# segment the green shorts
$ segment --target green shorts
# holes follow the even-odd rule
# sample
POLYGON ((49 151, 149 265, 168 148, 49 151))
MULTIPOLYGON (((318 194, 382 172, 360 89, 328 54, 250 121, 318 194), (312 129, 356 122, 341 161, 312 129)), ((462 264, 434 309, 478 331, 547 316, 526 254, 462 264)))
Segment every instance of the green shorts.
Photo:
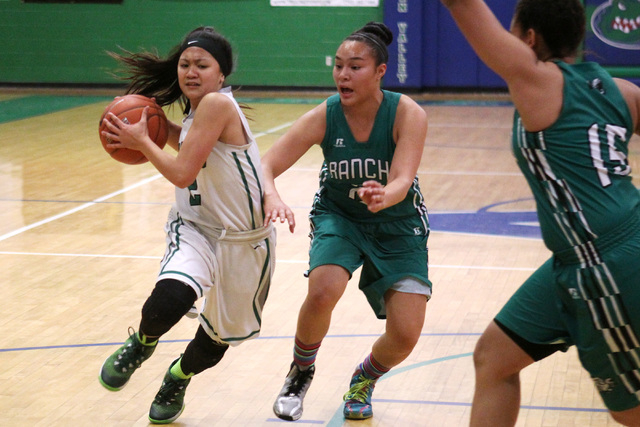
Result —
POLYGON ((311 238, 309 272, 318 266, 332 264, 342 266, 351 274, 362 265, 359 288, 364 292, 370 305, 378 318, 385 319, 384 293, 398 284, 398 291, 423 294, 429 298, 431 294, 431 283, 428 278, 428 256, 427 243, 429 231, 419 216, 389 222, 373 223, 357 223, 337 214, 317 211, 311 218, 311 238))
POLYGON ((564 344, 564 351, 571 345, 576 345, 581 363, 590 374, 607 408, 616 412, 633 408, 640 404, 640 316, 640 223, 625 224, 625 228, 595 241, 599 260, 590 265, 578 259, 575 252, 556 254, 539 268, 516 292, 497 315, 496 320, 510 331, 525 341, 542 346, 564 344))

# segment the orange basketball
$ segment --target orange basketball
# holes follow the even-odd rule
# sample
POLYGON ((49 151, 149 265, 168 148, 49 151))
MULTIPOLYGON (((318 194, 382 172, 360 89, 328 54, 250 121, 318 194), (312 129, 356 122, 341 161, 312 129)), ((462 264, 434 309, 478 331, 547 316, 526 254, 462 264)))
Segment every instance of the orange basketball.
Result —
POLYGON ((102 122, 104 118, 109 111, 121 120, 128 123, 135 123, 140 120, 143 110, 147 105, 149 108, 147 119, 149 136, 161 149, 165 146, 168 136, 168 126, 166 117, 161 107, 153 100, 145 96, 134 94, 123 95, 116 97, 105 109, 100 120, 99 127, 99 136, 103 147, 114 159, 123 163, 132 165, 145 163, 148 159, 139 151, 123 148, 113 149, 106 146, 110 141, 102 135, 102 131, 106 129, 106 125, 102 122))

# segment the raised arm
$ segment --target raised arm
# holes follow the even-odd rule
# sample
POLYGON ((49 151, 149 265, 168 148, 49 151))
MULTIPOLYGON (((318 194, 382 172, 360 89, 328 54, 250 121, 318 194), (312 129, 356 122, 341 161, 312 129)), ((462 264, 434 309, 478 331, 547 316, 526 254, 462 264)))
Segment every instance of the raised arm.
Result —
POLYGON ((484 63, 508 82, 518 79, 527 79, 523 74, 534 73, 538 61, 534 52, 527 44, 509 32, 499 21, 494 14, 483 0, 441 0, 442 4, 447 7, 456 24, 476 53, 484 63))
MULTIPOLYGON (((490 68, 505 80, 514 103, 521 115, 525 126, 530 131, 537 131, 545 128, 553 122, 560 113, 563 79, 561 71, 553 62, 545 62, 550 59, 545 43, 541 36, 532 30, 521 32, 516 28, 513 33, 504 28, 483 0, 440 0, 447 7, 460 30, 481 60, 490 68)), ((554 58, 569 61, 573 58, 554 58)))

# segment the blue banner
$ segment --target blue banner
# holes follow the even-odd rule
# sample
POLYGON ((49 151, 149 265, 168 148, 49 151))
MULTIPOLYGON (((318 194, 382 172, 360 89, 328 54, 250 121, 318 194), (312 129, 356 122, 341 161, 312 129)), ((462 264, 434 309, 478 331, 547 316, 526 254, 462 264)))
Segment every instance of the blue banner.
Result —
POLYGON ((389 48, 389 59, 388 66, 383 85, 388 88, 420 88, 422 84, 422 60, 423 50, 422 46, 423 34, 422 9, 422 0, 384 0, 384 23, 393 31, 394 39, 389 48))

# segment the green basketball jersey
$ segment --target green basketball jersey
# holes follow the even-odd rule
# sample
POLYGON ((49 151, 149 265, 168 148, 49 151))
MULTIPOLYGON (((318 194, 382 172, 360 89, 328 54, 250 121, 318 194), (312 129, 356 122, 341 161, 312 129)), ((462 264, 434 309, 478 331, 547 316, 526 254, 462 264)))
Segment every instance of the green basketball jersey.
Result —
POLYGON ((369 222, 387 221, 391 218, 400 218, 414 216, 426 217, 426 210, 417 177, 404 200, 375 214, 369 211, 365 203, 361 201, 357 194, 357 190, 365 181, 374 180, 386 185, 389 176, 391 164, 396 147, 393 137, 393 129, 397 107, 401 94, 383 90, 383 100, 376 115, 375 122, 368 141, 356 141, 347 123, 338 94, 327 98, 327 119, 325 136, 321 144, 324 157, 324 161, 320 176, 320 186, 314 201, 314 208, 326 209, 356 221, 369 222))
POLYGON ((588 62, 572 65, 557 61, 564 77, 563 104, 561 114, 557 121, 544 131, 536 132, 525 132, 518 111, 514 116, 512 145, 518 164, 529 184, 534 195, 544 242, 549 249, 556 252, 578 247, 597 238, 639 213, 640 195, 631 180, 628 159, 628 144, 633 132, 632 119, 627 105, 611 76, 597 64, 588 62))

